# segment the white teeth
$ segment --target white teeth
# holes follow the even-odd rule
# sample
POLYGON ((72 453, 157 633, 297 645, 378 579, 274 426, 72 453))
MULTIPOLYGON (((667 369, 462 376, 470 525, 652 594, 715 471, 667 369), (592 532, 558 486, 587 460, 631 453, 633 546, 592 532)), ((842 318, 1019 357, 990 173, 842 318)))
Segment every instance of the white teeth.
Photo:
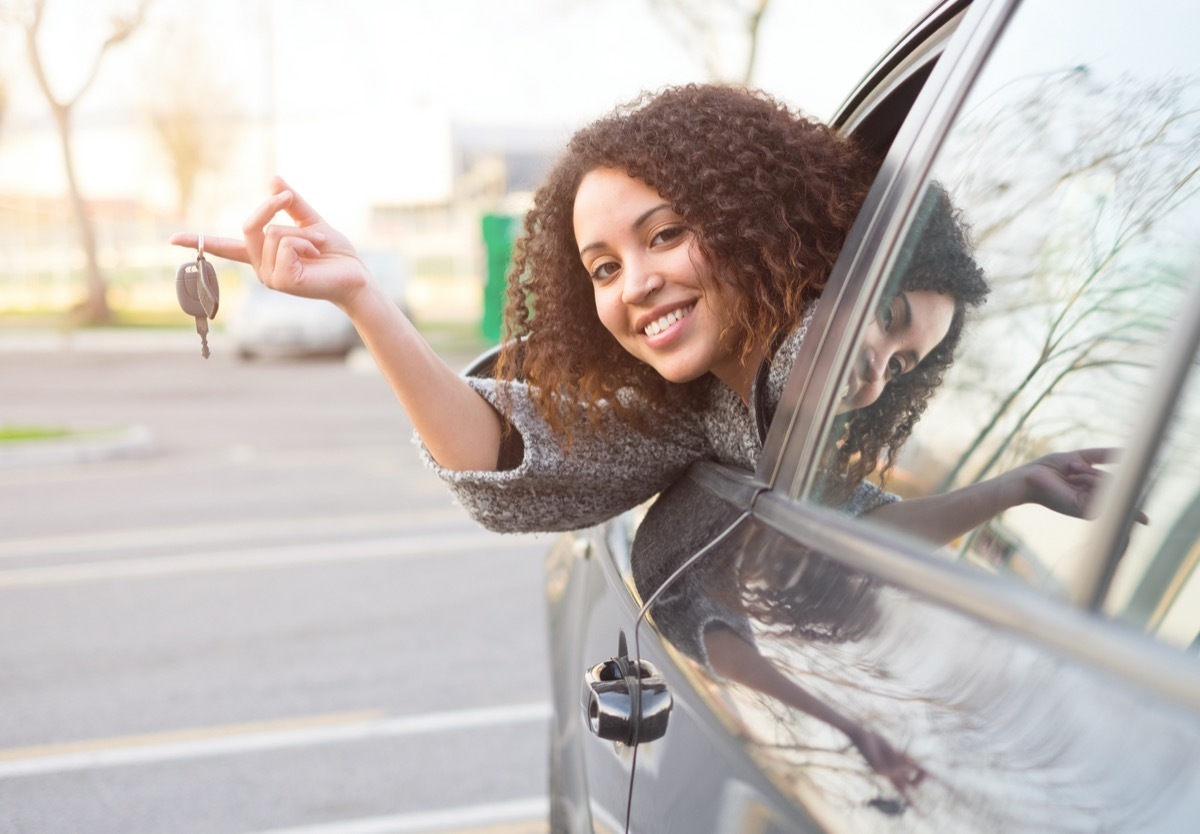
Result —
POLYGON ((838 400, 845 400, 849 396, 850 392, 850 384, 848 381, 843 387, 839 394, 838 400))
POLYGON ((678 309, 667 314, 645 327, 644 331, 646 335, 655 336, 686 316, 691 311, 693 304, 687 307, 678 309))

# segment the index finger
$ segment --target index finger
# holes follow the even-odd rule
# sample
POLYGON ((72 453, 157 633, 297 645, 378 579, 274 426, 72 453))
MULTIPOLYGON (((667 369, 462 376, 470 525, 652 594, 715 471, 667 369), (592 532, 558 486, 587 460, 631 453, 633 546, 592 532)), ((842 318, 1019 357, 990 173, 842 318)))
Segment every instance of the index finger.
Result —
POLYGON ((279 193, 286 190, 290 192, 292 196, 290 203, 284 208, 288 215, 300 226, 312 225, 322 222, 321 216, 295 189, 290 187, 281 177, 275 177, 272 184, 274 192, 279 193))
POLYGON ((1122 450, 1118 448, 1108 447, 1101 447, 1099 448, 1093 448, 1077 450, 1077 454, 1087 463, 1092 465, 1116 462, 1119 458, 1122 450))
MULTIPOLYGON (((212 237, 205 235, 205 253, 210 254, 223 258, 244 263, 249 263, 249 256, 243 241, 239 239, 230 238, 212 237)), ((199 235, 195 233, 175 233, 170 236, 169 240, 171 244, 191 249, 197 249, 199 235)))

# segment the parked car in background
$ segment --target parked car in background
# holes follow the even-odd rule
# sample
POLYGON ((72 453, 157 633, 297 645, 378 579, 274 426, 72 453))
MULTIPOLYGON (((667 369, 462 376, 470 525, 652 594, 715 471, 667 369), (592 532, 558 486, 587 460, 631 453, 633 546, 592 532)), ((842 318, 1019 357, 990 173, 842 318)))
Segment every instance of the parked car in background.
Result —
MULTIPOLYGON (((343 357, 362 344, 357 332, 347 316, 336 306, 326 301, 302 298, 268 290, 257 281, 250 280, 240 304, 233 308, 226 327, 231 342, 239 357, 245 359, 261 357, 343 357)), ((408 312, 406 297, 409 274, 407 265, 397 253, 381 249, 365 249, 360 254, 368 268, 387 290, 403 311, 408 312)))
POLYGON ((324 356, 343 357, 360 344, 357 333, 349 319, 340 309, 324 300, 307 299, 272 291, 255 282, 250 282, 240 305, 231 313, 226 329, 239 358, 324 356))
POLYGON ((553 832, 1191 832, 1200 824, 1200 419, 1200 237, 1200 53, 1194 46, 1200 12, 1179 0, 1097 3, 1092 0, 951 0, 939 4, 898 42, 847 101, 834 122, 886 156, 833 275, 752 473, 704 462, 647 507, 560 540, 548 558, 546 573, 555 706, 550 763, 553 832), (944 189, 970 226, 993 292, 895 467, 890 485, 912 499, 980 481, 1049 452, 1096 447, 1120 449, 1093 520, 1076 520, 1036 506, 1012 509, 945 548, 836 509, 822 492, 821 460, 838 432, 835 409, 871 317, 898 282, 922 229, 927 196, 944 189))

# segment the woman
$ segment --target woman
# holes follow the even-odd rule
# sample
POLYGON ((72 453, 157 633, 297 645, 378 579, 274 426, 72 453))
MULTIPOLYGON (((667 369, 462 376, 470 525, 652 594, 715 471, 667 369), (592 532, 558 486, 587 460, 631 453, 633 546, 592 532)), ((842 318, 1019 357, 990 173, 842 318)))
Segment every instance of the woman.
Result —
MULTIPOLYGON (((578 132, 536 196, 516 255, 507 314, 509 343, 502 353, 496 380, 464 380, 441 361, 368 273, 354 247, 281 180, 243 226, 244 240, 205 238, 209 253, 249 262, 268 288, 332 301, 349 315, 414 425, 429 461, 479 523, 500 531, 565 530, 595 524, 658 493, 696 460, 709 459, 749 469, 756 465, 765 429, 838 253, 876 168, 850 141, 759 93, 712 85, 673 88, 626 106, 578 132), (283 209, 297 225, 273 225, 270 220, 283 209)), ((859 419, 849 418, 842 448, 861 462, 835 457, 840 505, 854 514, 875 510, 893 500, 864 479, 881 455, 894 453, 912 427, 901 415, 917 415, 948 361, 971 298, 953 298, 941 288, 917 288, 943 321, 905 338, 902 355, 882 357, 892 376, 844 401, 844 410, 865 409, 887 388, 936 357, 926 384, 905 387, 870 414, 872 427, 858 433, 859 419)), ((175 235, 171 242, 194 247, 196 235, 175 235)))

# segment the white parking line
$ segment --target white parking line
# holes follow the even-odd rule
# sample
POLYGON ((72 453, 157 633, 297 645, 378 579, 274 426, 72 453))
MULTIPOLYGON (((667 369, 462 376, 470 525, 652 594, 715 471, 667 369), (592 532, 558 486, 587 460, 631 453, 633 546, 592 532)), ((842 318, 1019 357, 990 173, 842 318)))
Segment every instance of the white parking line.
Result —
POLYGON ((481 530, 446 534, 398 535, 377 539, 297 544, 173 556, 162 556, 0 570, 0 590, 102 581, 287 567, 306 564, 323 564, 370 560, 413 558, 429 555, 469 551, 484 552, 546 546, 545 542, 529 535, 502 536, 481 530))
POLYGON ((253 725, 240 725, 143 736, 93 740, 75 743, 0 751, 0 779, 135 765, 375 739, 402 737, 485 727, 547 721, 552 713, 548 702, 536 702, 508 706, 430 713, 412 716, 363 720, 360 713, 345 715, 319 716, 253 725))
POLYGON ((465 511, 452 507, 436 507, 418 511, 297 518, 263 519, 195 525, 180 525, 0 539, 0 558, 32 557, 99 552, 116 550, 125 551, 157 547, 194 548, 223 542, 244 543, 285 536, 304 536, 368 535, 392 531, 399 533, 419 527, 466 520, 465 511))
POLYGON ((547 831, 544 823, 533 823, 534 820, 545 820, 548 813, 548 801, 544 798, 530 798, 501 803, 479 805, 445 810, 368 818, 307 826, 259 831, 251 834, 416 834, 422 832, 446 831, 472 826, 496 826, 511 822, 531 821, 530 831, 547 831))

